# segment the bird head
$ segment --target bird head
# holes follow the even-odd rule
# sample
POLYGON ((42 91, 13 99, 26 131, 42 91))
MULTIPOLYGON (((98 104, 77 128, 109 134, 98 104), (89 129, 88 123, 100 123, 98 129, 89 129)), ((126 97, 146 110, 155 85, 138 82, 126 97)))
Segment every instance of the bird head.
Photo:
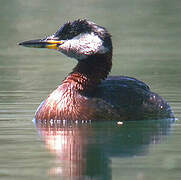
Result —
POLYGON ((58 31, 52 35, 41 39, 32 40, 19 43, 19 45, 22 45, 27 47, 42 48, 54 49, 59 51, 68 56, 74 58, 78 60, 82 60, 92 55, 99 54, 104 54, 112 51, 112 46, 111 37, 110 35, 105 28, 85 19, 81 20, 79 19, 72 22, 68 22, 61 27, 60 27, 58 31))

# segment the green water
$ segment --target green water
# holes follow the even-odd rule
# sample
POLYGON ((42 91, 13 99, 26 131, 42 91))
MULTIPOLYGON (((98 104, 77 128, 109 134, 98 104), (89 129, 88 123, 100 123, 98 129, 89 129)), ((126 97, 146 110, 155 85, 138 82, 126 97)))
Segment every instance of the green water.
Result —
POLYGON ((181 24, 181 1, 177 0, 136 0, 132 1, 124 0, 109 0, 85 1, 81 0, 73 1, 56 0, 52 1, 46 0, 31 0, 27 1, 19 0, 1 1, 0 12, 0 135, 0 179, 6 180, 13 179, 39 179, 86 180, 104 180, 108 179, 117 180, 177 180, 181 179, 181 96, 180 92, 181 84, 181 38, 180 34, 181 24), (36 128, 32 120, 37 107, 71 70, 77 61, 68 58, 55 51, 20 47, 16 44, 22 41, 39 38, 52 34, 63 24, 67 21, 85 17, 107 28, 112 35, 114 50, 112 75, 125 75, 138 78, 150 85, 152 90, 165 98, 172 107, 178 120, 174 123, 168 122, 136 122, 124 123, 121 127, 114 123, 91 124, 68 127, 53 124, 49 126, 40 125, 36 128))

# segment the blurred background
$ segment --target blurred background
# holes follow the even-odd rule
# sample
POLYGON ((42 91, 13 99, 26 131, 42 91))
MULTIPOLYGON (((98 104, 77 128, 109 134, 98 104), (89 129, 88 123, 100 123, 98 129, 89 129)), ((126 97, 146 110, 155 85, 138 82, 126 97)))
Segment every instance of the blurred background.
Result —
MULTIPOLYGON (((106 28, 112 34, 113 44, 113 67, 110 75, 124 75, 134 77, 147 83, 153 91, 164 97, 171 105, 175 113, 177 120, 165 135, 168 136, 162 143, 155 145, 152 140, 145 144, 153 144, 147 148, 147 155, 136 157, 130 156, 123 158, 110 158, 108 163, 110 174, 102 179, 153 179, 162 179, 166 180, 171 178, 175 180, 181 178, 181 146, 180 142, 181 134, 181 96, 180 92, 181 84, 181 1, 177 0, 136 0, 132 1, 124 0, 76 0, 56 0, 52 1, 48 0, 12 0, 6 1, 0 0, 1 4, 0 9, 0 119, 0 179, 34 179, 45 179, 60 178, 61 174, 49 173, 50 168, 55 165, 59 167, 53 155, 45 148, 44 144, 31 120, 33 119, 36 109, 42 100, 46 98, 48 94, 56 88, 76 64, 76 60, 70 59, 66 57, 58 52, 51 50, 24 48, 17 45, 19 42, 43 37, 54 33, 61 26, 68 21, 74 20, 78 18, 86 18, 106 28)), ((85 173, 82 179, 91 178, 85 173)), ((144 127, 143 137, 148 130, 144 127)), ((92 175, 92 179, 101 179, 96 177, 92 175)), ((72 176, 67 179, 76 179, 72 176)), ((142 145, 144 145, 144 141, 141 141, 142 145)), ((63 170, 57 169, 58 172, 63 170)))

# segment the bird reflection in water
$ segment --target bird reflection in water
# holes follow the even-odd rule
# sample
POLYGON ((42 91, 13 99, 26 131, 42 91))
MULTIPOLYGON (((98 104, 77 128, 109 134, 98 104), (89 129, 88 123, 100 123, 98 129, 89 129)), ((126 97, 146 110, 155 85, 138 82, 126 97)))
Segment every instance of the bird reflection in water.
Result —
POLYGON ((121 157, 125 157, 142 156, 147 154, 149 149, 149 144, 157 144, 162 142, 166 135, 168 135, 172 127, 173 121, 169 120, 156 121, 136 122, 126 122, 120 126, 115 122, 110 122, 80 123, 60 121, 42 121, 38 120, 40 121, 35 122, 37 128, 44 142, 47 149, 56 156, 56 167, 51 168, 49 172, 49 176, 60 176, 70 180, 98 180, 106 180, 111 179, 112 175, 112 171, 110 166, 112 157, 116 157, 121 159, 121 157))
POLYGON ((60 167, 53 168, 49 171, 51 175, 59 175, 69 177, 81 177, 84 171, 85 171, 84 150, 86 147, 87 141, 86 143, 87 138, 86 137, 89 133, 90 132, 90 128, 89 124, 86 124, 84 128, 79 128, 79 126, 72 126, 71 123, 65 125, 65 124, 61 123, 61 121, 37 121, 37 127, 42 137, 45 142, 46 148, 52 153, 56 155, 57 159, 57 163, 63 165, 60 167))

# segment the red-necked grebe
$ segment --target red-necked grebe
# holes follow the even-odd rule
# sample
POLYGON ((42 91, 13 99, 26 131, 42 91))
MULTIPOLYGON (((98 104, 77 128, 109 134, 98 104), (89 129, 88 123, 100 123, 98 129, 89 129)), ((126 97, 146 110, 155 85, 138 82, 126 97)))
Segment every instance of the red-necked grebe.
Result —
POLYGON ((43 39, 26 41, 19 44, 27 47, 44 48, 55 49, 70 57, 77 59, 78 63, 71 73, 66 77, 58 88, 51 93, 48 97, 39 107, 34 118, 37 120, 70 120, 75 121, 79 120, 83 121, 92 120, 138 120, 149 119, 172 118, 173 114, 171 109, 167 102, 161 97, 155 93, 151 92, 148 86, 144 83, 134 78, 122 76, 110 77, 106 78, 111 69, 112 63, 112 45, 111 36, 105 28, 95 24, 95 23, 85 20, 80 20, 80 19, 65 24, 55 33, 52 35, 43 39))

